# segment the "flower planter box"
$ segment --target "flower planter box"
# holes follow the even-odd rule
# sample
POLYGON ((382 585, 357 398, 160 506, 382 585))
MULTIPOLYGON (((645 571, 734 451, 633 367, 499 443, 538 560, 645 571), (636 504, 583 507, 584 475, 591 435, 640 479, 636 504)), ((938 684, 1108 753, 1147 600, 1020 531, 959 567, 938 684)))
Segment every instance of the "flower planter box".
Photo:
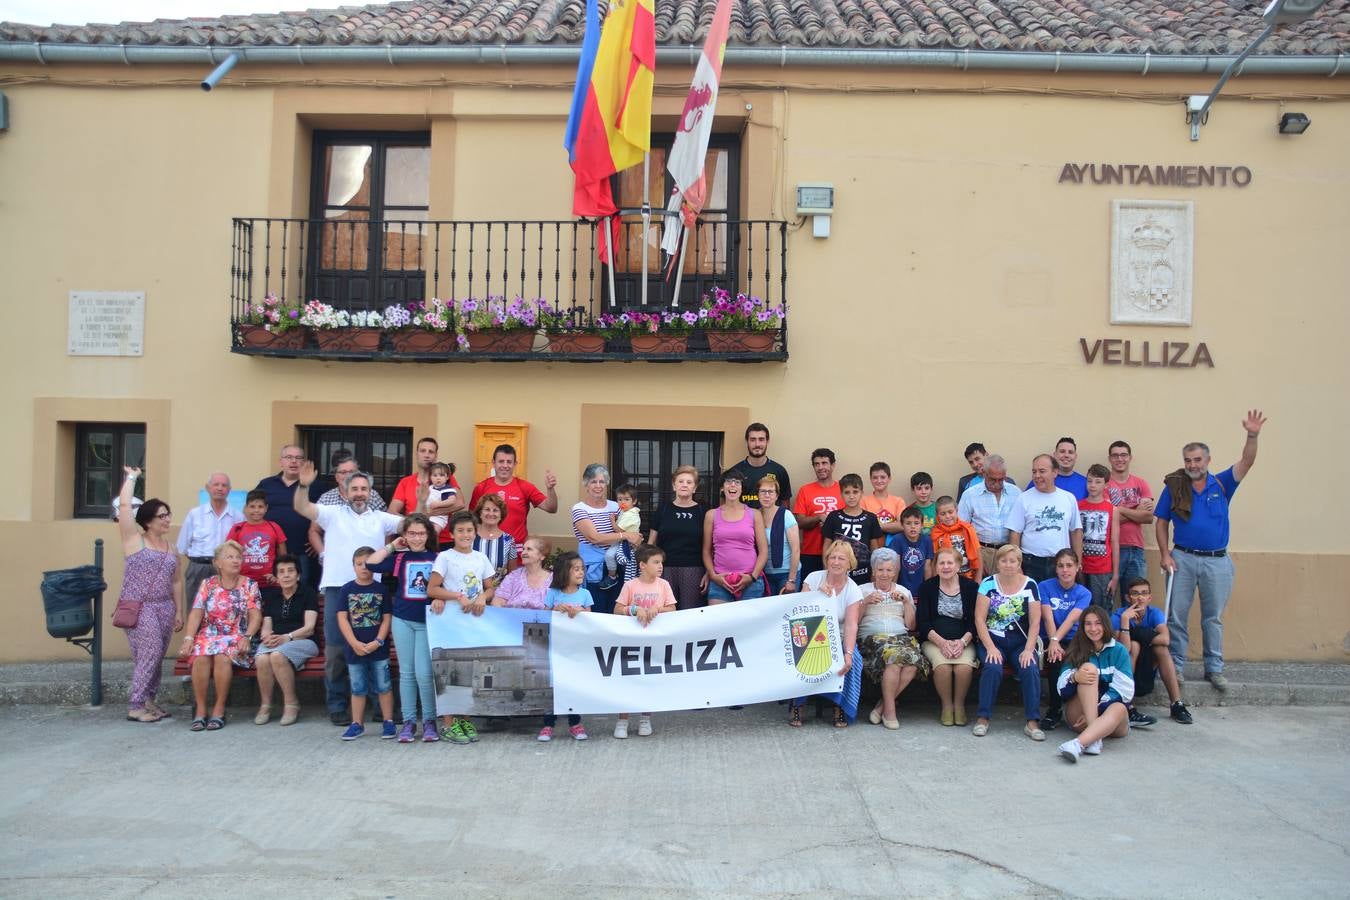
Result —
POLYGON ((508 352, 515 353, 528 352, 532 349, 535 333, 524 329, 506 331, 492 330, 472 331, 466 333, 470 352, 508 352))
POLYGON ((602 353, 605 348, 605 340, 603 336, 595 334, 555 334, 549 336, 549 350, 554 353, 602 353))
POLYGON ((633 352, 643 354, 682 353, 686 351, 688 342, 688 335, 650 334, 631 335, 630 344, 633 352))
POLYGON ((767 352, 773 349, 775 338, 775 332, 747 331, 706 331, 710 352, 767 352))
POLYGON ((266 326, 244 324, 238 326, 239 339, 243 346, 257 349, 292 350, 300 349, 304 344, 305 332, 304 328, 294 327, 279 333, 267 330, 266 326))
POLYGON ((391 332, 389 336, 392 349, 397 352, 412 353, 448 353, 457 351, 456 334, 453 332, 438 332, 419 330, 412 331, 391 332))
POLYGON ((378 350, 382 333, 379 328, 338 328, 336 329, 310 329, 320 349, 330 351, 358 351, 365 352, 378 350))

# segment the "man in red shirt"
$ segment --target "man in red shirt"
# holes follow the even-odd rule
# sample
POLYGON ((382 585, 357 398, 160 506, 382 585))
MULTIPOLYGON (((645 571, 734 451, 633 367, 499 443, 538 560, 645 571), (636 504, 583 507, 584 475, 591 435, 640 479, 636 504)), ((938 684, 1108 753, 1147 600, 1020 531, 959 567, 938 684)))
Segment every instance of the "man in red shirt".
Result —
POLYGON ((801 553, 801 571, 798 584, 802 584, 807 575, 824 567, 821 558, 823 546, 821 526, 828 514, 844 506, 839 486, 833 476, 836 460, 835 454, 829 448, 819 448, 812 453, 811 462, 816 480, 799 488, 792 511, 799 526, 801 553))
POLYGON ((495 493, 504 500, 507 511, 505 519, 500 525, 501 529, 512 536, 518 553, 528 536, 527 517, 531 507, 536 507, 548 513, 555 513, 558 508, 558 499, 555 490, 557 482, 556 476, 550 469, 545 472, 545 493, 529 482, 515 477, 514 472, 517 462, 517 455, 514 446, 503 444, 496 447, 493 454, 493 475, 474 486, 470 501, 470 508, 476 508, 479 500, 486 494, 495 493))
MULTIPOLYGON (((401 479, 388 506, 387 512, 397 515, 405 515, 417 509, 417 493, 419 484, 429 484, 429 467, 438 460, 438 441, 432 437, 423 437, 417 442, 415 451, 417 467, 413 473, 401 479)), ((457 489, 459 485, 453 474, 453 466, 449 484, 457 489)))

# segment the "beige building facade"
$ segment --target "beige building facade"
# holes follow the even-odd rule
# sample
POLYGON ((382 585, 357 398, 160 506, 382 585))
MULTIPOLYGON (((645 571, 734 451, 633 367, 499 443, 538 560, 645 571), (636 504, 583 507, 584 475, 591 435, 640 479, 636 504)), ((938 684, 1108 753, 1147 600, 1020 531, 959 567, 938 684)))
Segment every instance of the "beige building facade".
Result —
MULTIPOLYGON (((1350 650, 1350 542, 1337 524, 1346 501, 1334 460, 1350 439, 1344 404, 1350 370, 1342 345, 1350 331, 1350 78, 1303 75, 1245 75, 1228 84, 1194 143, 1179 98, 1210 89, 1217 76, 848 66, 727 64, 715 126, 737 149, 737 216, 787 222, 783 290, 790 308, 785 361, 555 361, 440 363, 266 357, 231 351, 232 218, 310 216, 315 135, 337 130, 430 135, 428 220, 570 220, 572 181, 561 142, 574 75, 572 64, 290 63, 245 60, 208 95, 197 86, 210 65, 27 61, 0 59, 9 123, 0 137, 0 227, 11 350, 3 359, 9 489, 0 496, 0 534, 11 574, 0 662, 83 657, 45 634, 37 586, 42 570, 86 562, 96 537, 108 541, 109 612, 122 574, 115 527, 105 519, 76 518, 80 423, 137 423, 145 426, 146 494, 168 500, 179 523, 211 470, 226 470, 240 490, 277 471, 278 448, 314 426, 399 428, 434 436, 470 483, 476 424, 527 424, 529 479, 559 474, 559 513, 531 513, 530 530, 567 542, 583 466, 611 458, 614 431, 715 433, 727 466, 743 456, 742 429, 753 420, 772 427, 770 455, 788 468, 795 486, 809 481, 812 448, 833 447, 841 476, 886 459, 903 494, 911 471, 929 470, 944 494, 966 470, 961 448, 977 439, 1006 457, 1019 484, 1029 479, 1030 459, 1066 434, 1078 439, 1081 472, 1120 437, 1134 445, 1134 470, 1159 490, 1187 440, 1208 441, 1217 470, 1238 459, 1245 410, 1258 406, 1270 416, 1256 465, 1234 500, 1232 545, 1239 577, 1226 618, 1228 659, 1345 661, 1350 650), (71 355, 71 291, 145 292, 142 356, 71 355), (795 214, 795 186, 823 181, 835 187, 829 237, 795 214), (1189 325, 1150 324, 1148 304, 1179 299, 1189 287, 1189 325), (1119 297, 1135 296, 1141 322, 1112 324, 1113 264, 1119 297), (1277 134, 1279 116, 1297 110, 1313 120, 1305 135, 1277 134), (1157 209, 1159 218, 1139 224, 1131 211, 1157 209)), ((691 65, 659 65, 653 131, 671 132, 683 106, 691 65)), ((125 641, 109 628, 108 656, 126 655, 125 641)))

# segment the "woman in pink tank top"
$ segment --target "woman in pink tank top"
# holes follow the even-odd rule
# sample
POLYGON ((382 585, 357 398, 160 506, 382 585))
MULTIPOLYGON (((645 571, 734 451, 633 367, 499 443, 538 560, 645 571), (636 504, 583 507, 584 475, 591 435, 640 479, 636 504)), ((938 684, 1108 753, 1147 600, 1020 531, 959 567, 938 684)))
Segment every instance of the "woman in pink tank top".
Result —
POLYGON ((708 600, 710 605, 736 600, 758 598, 764 595, 763 570, 767 560, 767 541, 761 517, 741 502, 742 479, 739 472, 733 469, 723 473, 721 484, 721 504, 706 514, 703 541, 703 561, 709 577, 708 600))

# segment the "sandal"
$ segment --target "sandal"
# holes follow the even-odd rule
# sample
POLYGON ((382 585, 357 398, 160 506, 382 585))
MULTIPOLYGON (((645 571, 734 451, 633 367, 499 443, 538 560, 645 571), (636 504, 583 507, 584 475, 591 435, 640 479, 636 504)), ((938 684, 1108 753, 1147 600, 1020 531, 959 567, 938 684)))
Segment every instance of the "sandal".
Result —
POLYGON ((253 720, 255 725, 265 725, 270 721, 272 708, 271 704, 262 704, 253 720))
POLYGON ((284 704, 283 709, 283 713, 279 725, 286 726, 293 724, 298 720, 301 708, 301 704, 284 704))
POLYGON ((152 700, 148 700, 143 706, 161 719, 168 719, 173 717, 172 712, 160 706, 152 700))
POLYGON ((162 716, 155 714, 152 710, 144 709, 128 711, 126 718, 129 721, 141 723, 152 723, 160 721, 162 716))
POLYGON ((845 714, 841 707, 836 706, 833 722, 834 727, 838 729, 842 729, 850 727, 845 714))
POLYGON ((788 723, 790 727, 799 728, 803 727, 802 714, 802 706, 798 705, 790 706, 788 723))
POLYGON ((205 730, 210 731, 220 730, 225 727, 226 721, 223 716, 213 716, 208 718, 205 725, 205 730))
POLYGON ((192 720, 190 728, 191 732, 200 732, 205 730, 207 726, 207 720, 201 717, 197 717, 192 720))

